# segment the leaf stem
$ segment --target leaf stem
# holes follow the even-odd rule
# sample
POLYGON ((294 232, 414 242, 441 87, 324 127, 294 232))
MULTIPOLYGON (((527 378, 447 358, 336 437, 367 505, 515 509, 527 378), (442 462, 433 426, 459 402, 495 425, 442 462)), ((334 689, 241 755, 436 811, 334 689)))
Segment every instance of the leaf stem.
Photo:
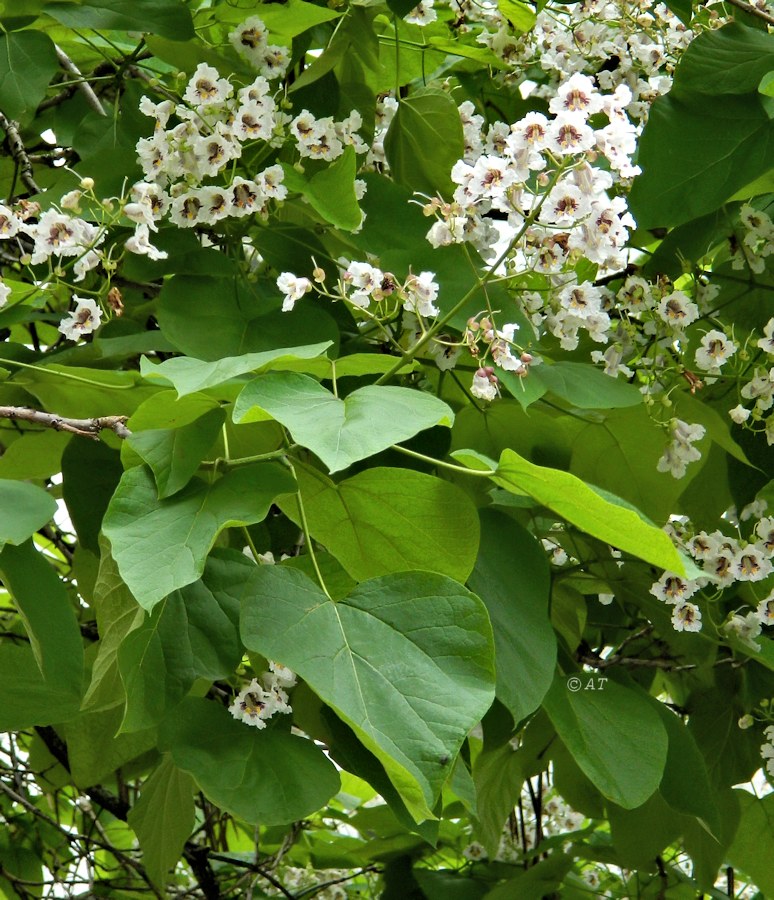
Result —
POLYGON ((424 461, 433 465, 463 474, 478 477, 488 477, 495 474, 495 470, 476 470, 439 460, 398 445, 392 445, 391 449, 420 460, 424 461))
POLYGON ((104 382, 100 382, 68 373, 45 367, 0 357, 0 364, 6 364, 41 372, 45 374, 53 375, 70 380, 109 390, 126 390, 134 388, 135 384, 112 385, 104 382))
MULTIPOLYGON (((314 550, 312 537, 310 532, 300 489, 296 493, 297 500, 302 527, 310 557, 319 583, 322 590, 329 600, 333 600, 326 586, 317 561, 316 555, 314 550)), ((291 461, 288 459, 287 464, 297 482, 295 469, 291 461)))

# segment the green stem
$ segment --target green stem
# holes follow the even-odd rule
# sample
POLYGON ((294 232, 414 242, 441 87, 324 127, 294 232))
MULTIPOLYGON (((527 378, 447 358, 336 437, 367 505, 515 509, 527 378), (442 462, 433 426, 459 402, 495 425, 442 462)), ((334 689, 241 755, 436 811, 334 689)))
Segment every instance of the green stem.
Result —
POLYGON ((495 474, 495 470, 476 470, 439 460, 398 445, 392 445, 391 449, 395 450, 404 454, 431 464, 437 467, 443 468, 463 474, 475 477, 489 477, 495 474))
POLYGON ((205 460, 199 465, 205 469, 222 469, 226 470, 262 461, 284 458, 288 451, 283 447, 282 449, 277 450, 242 458, 231 459, 219 457, 214 460, 205 460))
MULTIPOLYGON (((319 583, 322 590, 330 601, 332 598, 326 586, 317 561, 316 555, 314 550, 312 537, 309 529, 300 488, 296 493, 297 500, 302 527, 310 557, 319 583)), ((295 468, 288 459, 288 465, 294 478, 296 478, 295 468)))
POLYGON ((113 385, 96 381, 79 376, 32 364, 24 363, 14 360, 0 358, 0 364, 6 364, 41 372, 45 374, 54 375, 65 379, 74 381, 109 390, 126 390, 134 388, 136 384, 113 385))

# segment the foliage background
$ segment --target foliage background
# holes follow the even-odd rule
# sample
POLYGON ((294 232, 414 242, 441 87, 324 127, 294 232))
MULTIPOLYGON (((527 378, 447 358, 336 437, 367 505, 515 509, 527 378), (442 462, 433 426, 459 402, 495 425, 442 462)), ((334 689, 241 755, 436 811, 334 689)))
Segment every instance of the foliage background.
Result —
POLYGON ((764 4, 519 2, 414 6, 413 1, 252 3, 187 0, 9 0, 0 6, 1 235, 0 552, 1 795, 0 890, 6 897, 81 896, 668 897, 773 895, 772 722, 774 520, 767 515, 772 440, 771 189, 773 17, 764 4), (559 120, 570 74, 608 105, 591 110, 592 143, 565 151, 558 144, 515 174, 519 122, 559 120), (248 111, 270 123, 235 139, 235 117, 248 111), (580 211, 546 215, 562 186, 580 211), (266 25, 260 36, 238 37, 252 16, 266 25))

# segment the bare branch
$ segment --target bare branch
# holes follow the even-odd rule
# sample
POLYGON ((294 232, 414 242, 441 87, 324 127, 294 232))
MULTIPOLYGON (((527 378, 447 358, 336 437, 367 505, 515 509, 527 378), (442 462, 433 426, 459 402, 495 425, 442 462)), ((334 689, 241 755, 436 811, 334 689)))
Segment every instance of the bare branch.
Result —
POLYGON ((39 193, 40 189, 34 179, 32 165, 19 134, 18 123, 11 121, 0 110, 0 125, 6 133, 11 155, 18 167, 21 179, 27 189, 34 194, 39 193))
POLYGON ((25 421, 51 428, 55 430, 69 432, 97 440, 100 431, 110 429, 120 438, 128 438, 132 432, 124 426, 129 417, 118 415, 104 416, 85 419, 70 418, 25 407, 7 406, 0 406, 0 418, 25 421))
POLYGON ((774 16, 768 12, 755 6, 754 5, 743 0, 726 0, 729 4, 751 15, 759 18, 771 25, 774 25, 774 16))
POLYGON ((100 100, 88 82, 83 76, 79 69, 66 53, 57 45, 55 45, 56 54, 61 66, 69 73, 80 80, 77 86, 77 90, 81 91, 88 105, 104 118, 107 114, 100 100))

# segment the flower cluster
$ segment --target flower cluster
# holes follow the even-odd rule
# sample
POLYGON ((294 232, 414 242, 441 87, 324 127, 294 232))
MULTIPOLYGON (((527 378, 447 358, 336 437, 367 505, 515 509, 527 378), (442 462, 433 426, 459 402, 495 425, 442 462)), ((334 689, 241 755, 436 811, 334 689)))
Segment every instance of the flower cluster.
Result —
POLYGON ((673 419, 670 426, 671 440, 657 464, 658 472, 668 472, 675 478, 684 477, 688 463, 701 459, 701 453, 693 444, 700 440, 704 437, 706 429, 702 425, 696 424, 692 425, 678 419, 673 419))
POLYGON ((23 237, 31 241, 31 250, 27 251, 27 245, 23 245, 22 261, 32 265, 38 265, 51 260, 60 268, 63 259, 71 260, 75 281, 82 281, 88 272, 99 264, 101 258, 96 249, 105 241, 106 229, 53 207, 42 213, 38 203, 24 202, 13 208, 0 204, 0 240, 14 240, 18 242, 23 237))
MULTIPOLYGON (((436 305, 439 289, 434 273, 426 271, 416 275, 410 274, 401 284, 392 273, 385 272, 371 263, 341 260, 342 267, 335 294, 325 289, 325 272, 320 268, 315 269, 315 279, 318 283, 318 292, 332 299, 345 301, 352 307, 362 311, 374 310, 374 315, 378 314, 380 304, 387 302, 422 317, 436 317, 440 311, 436 305)), ((292 310, 297 300, 313 288, 309 279, 285 272, 277 278, 277 285, 284 297, 283 312, 292 310)))
POLYGON ((290 61, 290 52, 286 46, 268 44, 268 31, 263 21, 256 17, 250 17, 228 35, 229 40, 239 54, 258 70, 260 75, 269 79, 282 78, 285 74, 290 61))
MULTIPOLYGON (((689 579, 671 572, 665 572, 652 586, 649 593, 673 607, 672 623, 677 631, 697 631, 701 629, 701 613, 697 605, 689 600, 701 589, 708 589, 717 593, 738 583, 755 583, 763 581, 774 572, 774 516, 763 516, 756 521, 747 540, 737 539, 718 530, 708 533, 703 531, 693 534, 687 529, 681 534, 673 531, 673 538, 702 570, 702 575, 695 579, 689 579)), ((725 633, 738 639, 754 650, 760 649, 754 639, 760 635, 762 626, 774 625, 774 589, 758 602, 756 609, 744 613, 733 612, 722 627, 725 633)))
POLYGON ((575 73, 593 73, 604 90, 613 90, 620 85, 626 85, 632 96, 626 111, 634 118, 644 118, 653 100, 670 89, 675 61, 695 36, 663 3, 643 0, 632 3, 625 0, 584 0, 558 9, 554 6, 540 11, 533 29, 526 35, 514 35, 506 17, 490 7, 466 4, 466 18, 484 22, 485 27, 477 39, 508 64, 510 79, 539 65, 549 76, 549 82, 541 87, 533 87, 534 93, 552 96, 557 81, 575 73))
POLYGON ((765 762, 766 770, 770 776, 774 777, 774 725, 770 725, 764 729, 764 735, 767 739, 761 748, 761 755, 765 762))
POLYGON ((276 713, 288 714, 292 712, 286 690, 296 686, 296 676, 290 669, 274 661, 269 661, 270 672, 264 672, 260 679, 254 679, 237 696, 228 711, 236 718, 251 726, 261 729, 266 728, 266 721, 276 713))

